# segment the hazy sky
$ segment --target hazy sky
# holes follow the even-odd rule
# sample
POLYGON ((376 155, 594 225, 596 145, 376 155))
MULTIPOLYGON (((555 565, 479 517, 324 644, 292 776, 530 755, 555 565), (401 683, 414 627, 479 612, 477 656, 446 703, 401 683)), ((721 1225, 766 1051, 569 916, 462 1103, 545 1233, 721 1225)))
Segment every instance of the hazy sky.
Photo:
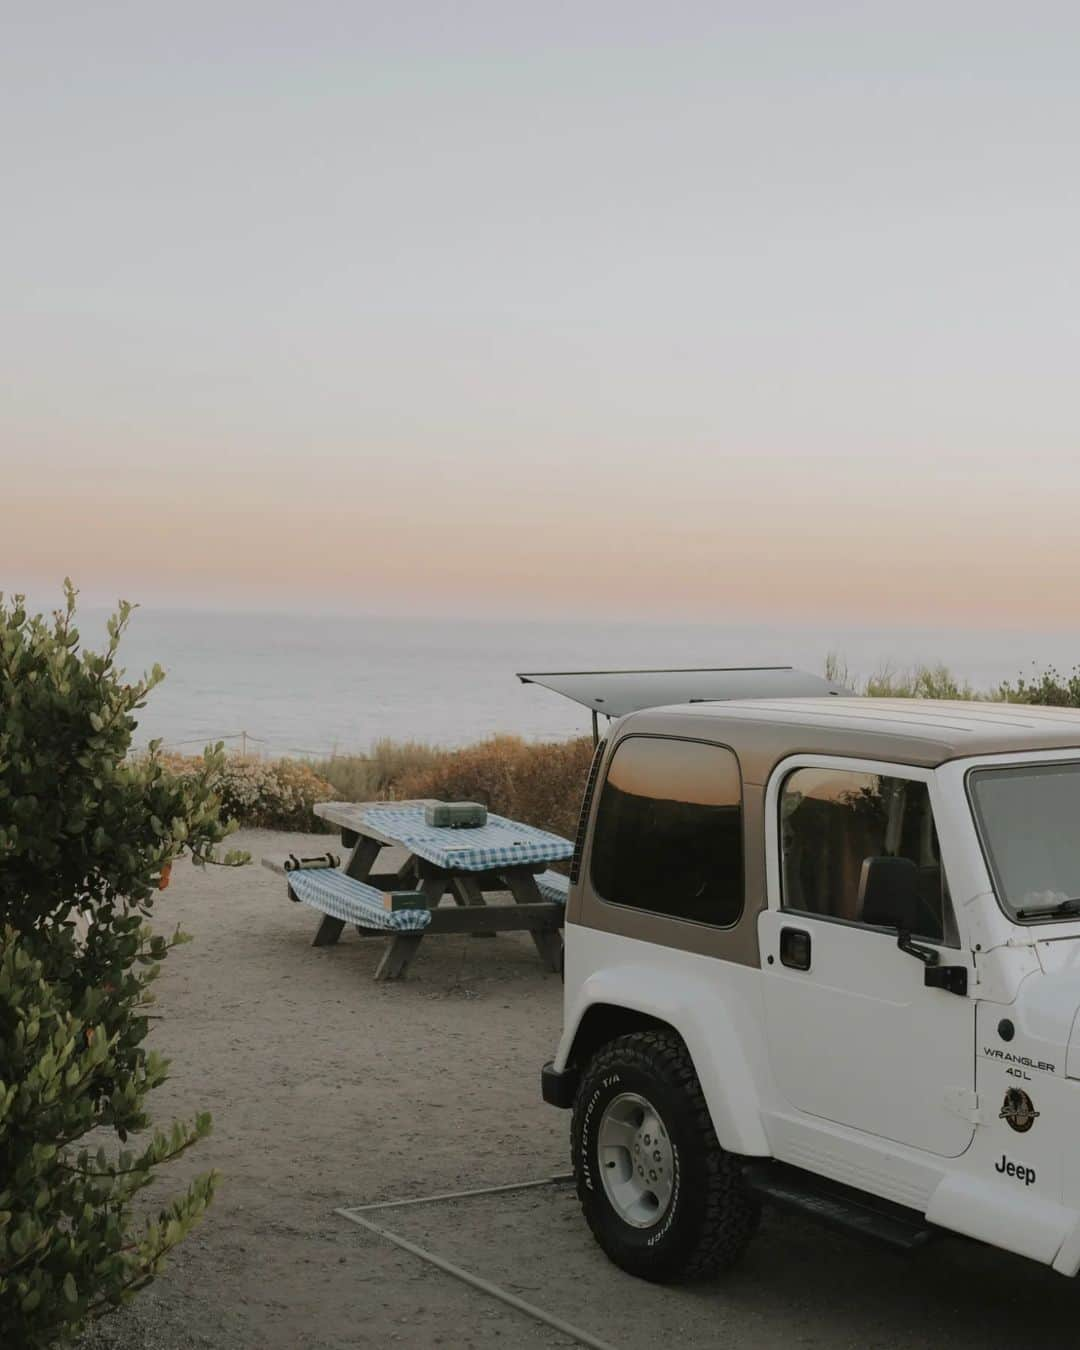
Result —
POLYGON ((826 615, 850 621, 1072 626, 1080 561, 1080 282, 1080 11, 1072 4, 545 3, 277 2, 16 3, 5 6, 0 61, 3 180, 0 334, 0 589, 54 585, 69 571, 92 598, 417 612, 717 618, 826 615))

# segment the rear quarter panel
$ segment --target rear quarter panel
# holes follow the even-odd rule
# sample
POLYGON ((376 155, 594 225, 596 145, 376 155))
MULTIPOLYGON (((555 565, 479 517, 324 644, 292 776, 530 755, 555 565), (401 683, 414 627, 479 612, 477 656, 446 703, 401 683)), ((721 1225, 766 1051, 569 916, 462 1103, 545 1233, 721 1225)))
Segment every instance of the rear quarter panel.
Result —
POLYGON ((566 945, 566 999, 564 1031, 554 1066, 563 1070, 570 1060, 578 1027, 589 1008, 599 1004, 629 1009, 666 1022, 682 1037, 692 1057, 721 1147, 745 1155, 768 1155, 770 1150, 761 1119, 761 1100, 770 1090, 767 1054, 761 1030, 760 972, 755 968, 569 924, 566 945))

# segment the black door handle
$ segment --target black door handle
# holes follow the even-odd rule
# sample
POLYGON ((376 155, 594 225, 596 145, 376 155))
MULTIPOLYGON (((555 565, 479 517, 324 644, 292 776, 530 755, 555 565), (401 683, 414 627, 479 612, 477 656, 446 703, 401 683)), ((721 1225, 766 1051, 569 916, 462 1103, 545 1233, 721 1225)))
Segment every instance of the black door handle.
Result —
POLYGON ((811 965, 811 934, 805 930, 786 927, 781 930, 780 941, 780 957, 782 965, 797 970, 809 970, 811 965))

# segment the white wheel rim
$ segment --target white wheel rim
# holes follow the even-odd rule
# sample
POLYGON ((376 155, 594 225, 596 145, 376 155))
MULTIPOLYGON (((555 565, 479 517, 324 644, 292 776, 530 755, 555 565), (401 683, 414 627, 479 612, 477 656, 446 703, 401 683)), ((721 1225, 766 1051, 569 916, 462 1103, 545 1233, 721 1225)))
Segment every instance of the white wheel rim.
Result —
POLYGON ((599 1167, 607 1197, 620 1218, 633 1227, 647 1229, 659 1222, 669 1208, 674 1182, 674 1156, 666 1127, 656 1110, 644 1097, 633 1093, 621 1093, 609 1103, 600 1120, 597 1137, 599 1167))

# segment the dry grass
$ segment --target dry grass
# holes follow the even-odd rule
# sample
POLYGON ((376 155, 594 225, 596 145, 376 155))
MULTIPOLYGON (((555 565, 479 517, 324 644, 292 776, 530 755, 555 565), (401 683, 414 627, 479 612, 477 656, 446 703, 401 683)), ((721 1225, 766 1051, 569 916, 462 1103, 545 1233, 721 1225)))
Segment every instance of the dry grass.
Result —
POLYGON ((364 801, 402 796, 395 786, 407 775, 429 769, 446 753, 421 742, 392 740, 385 738, 376 742, 368 755, 337 755, 311 764, 312 771, 332 785, 337 800, 364 801))
MULTIPOLYGON (((217 785, 225 817, 236 818, 241 825, 309 831, 327 828, 313 814, 314 803, 327 800, 368 801, 421 797, 482 802, 495 812, 572 838, 593 748, 589 739, 534 744, 506 734, 457 751, 439 750, 420 743, 381 740, 367 756, 339 756, 313 763, 293 759, 265 760, 231 756, 217 785)), ((165 762, 176 773, 194 772, 201 759, 168 755, 165 762)))
POLYGON ((396 797, 431 797, 447 800, 480 801, 492 811, 573 839, 585 782, 592 757, 592 741, 586 737, 564 742, 528 743, 517 737, 502 735, 461 750, 443 752, 431 764, 404 775, 396 785, 396 797))
POLYGON ((942 700, 979 700, 997 698, 998 694, 977 691, 969 682, 958 680, 943 663, 932 666, 922 665, 899 671, 884 666, 867 679, 863 692, 869 697, 937 699, 942 700))
POLYGON ((572 837, 576 828, 577 813, 592 753, 591 741, 586 737, 566 742, 529 743, 516 736, 501 735, 459 750, 438 750, 423 744, 385 740, 377 743, 369 756, 339 756, 311 765, 315 772, 333 786, 337 798, 352 801, 432 797, 444 800, 480 801, 494 812, 572 837))

